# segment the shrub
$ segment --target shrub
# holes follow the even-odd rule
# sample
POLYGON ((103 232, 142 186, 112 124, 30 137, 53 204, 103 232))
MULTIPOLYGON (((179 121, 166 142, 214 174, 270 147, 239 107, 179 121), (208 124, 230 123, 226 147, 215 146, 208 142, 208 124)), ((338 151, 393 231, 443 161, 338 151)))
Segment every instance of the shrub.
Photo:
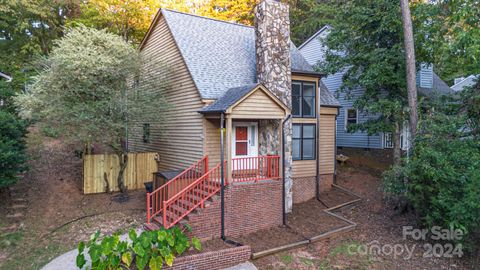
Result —
POLYGON ((422 119, 421 132, 417 137, 414 150, 409 160, 405 161, 401 166, 393 168, 384 174, 385 190, 389 196, 402 196, 412 205, 424 225, 428 227, 439 226, 444 228, 461 229, 465 236, 463 240, 472 241, 478 241, 480 217, 480 139, 470 134, 471 128, 466 125, 470 122, 469 116, 463 113, 464 110, 455 111, 450 108, 429 113, 422 119))
POLYGON ((86 264, 85 253, 89 254, 92 261, 92 269, 104 269, 108 270, 115 269, 132 269, 135 265, 136 269, 143 270, 148 265, 149 269, 154 270, 160 270, 164 264, 171 266, 176 256, 181 255, 192 246, 197 250, 201 249, 200 241, 194 237, 189 241, 188 237, 177 227, 175 226, 170 229, 162 229, 155 231, 144 231, 139 235, 132 229, 128 234, 129 241, 121 241, 118 235, 108 236, 99 241, 99 232, 93 235, 88 243, 80 242, 78 246, 78 255, 76 259, 76 263, 79 268, 83 268, 86 264))
POLYGON ((25 162, 26 162, 25 145, 24 139, 26 132, 26 124, 10 113, 5 111, 0 111, 0 188, 14 184, 18 179, 18 174, 26 169, 25 162))

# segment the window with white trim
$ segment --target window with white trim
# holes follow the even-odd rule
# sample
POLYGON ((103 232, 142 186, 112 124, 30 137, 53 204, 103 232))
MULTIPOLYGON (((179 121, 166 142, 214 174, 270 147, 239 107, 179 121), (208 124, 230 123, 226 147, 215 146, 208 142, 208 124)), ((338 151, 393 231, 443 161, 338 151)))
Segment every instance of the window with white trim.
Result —
POLYGON ((346 108, 345 123, 345 130, 349 131, 349 126, 353 124, 357 124, 358 122, 358 110, 353 108, 348 108, 347 110, 346 108))

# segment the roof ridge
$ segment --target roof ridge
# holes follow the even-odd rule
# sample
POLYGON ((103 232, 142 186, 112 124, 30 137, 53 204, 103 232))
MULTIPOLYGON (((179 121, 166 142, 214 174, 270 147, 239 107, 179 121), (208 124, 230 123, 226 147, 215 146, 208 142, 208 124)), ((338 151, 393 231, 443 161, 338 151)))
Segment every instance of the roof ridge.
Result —
POLYGON ((299 46, 298 47, 299 50, 308 43, 322 32, 332 27, 328 24, 326 24, 322 27, 315 33, 306 40, 299 46))
POLYGON ((254 28, 254 26, 251 26, 239 23, 227 21, 209 17, 203 16, 196 14, 189 13, 171 9, 165 8, 161 8, 162 12, 163 10, 185 15, 201 18, 201 19, 205 19, 214 21, 228 24, 250 28, 254 28))

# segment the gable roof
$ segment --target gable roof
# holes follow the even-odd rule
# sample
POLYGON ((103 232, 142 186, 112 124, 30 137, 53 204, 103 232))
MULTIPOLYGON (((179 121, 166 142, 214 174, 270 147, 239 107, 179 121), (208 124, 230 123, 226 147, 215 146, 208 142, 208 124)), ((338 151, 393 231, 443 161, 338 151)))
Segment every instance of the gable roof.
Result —
POLYGON ((476 75, 471 75, 457 83, 452 86, 451 87, 452 90, 457 91, 462 91, 464 88, 465 87, 473 86, 475 84, 477 77, 480 79, 480 75, 474 76, 476 75))
POLYGON ((265 92, 274 102, 284 110, 288 110, 288 107, 281 101, 277 98, 261 84, 257 82, 257 84, 246 85, 229 89, 225 94, 210 105, 206 107, 199 111, 201 113, 213 113, 226 112, 230 108, 241 101, 252 93, 258 90, 265 92))
MULTIPOLYGON (((317 64, 319 61, 323 61, 325 58, 326 47, 319 38, 324 33, 328 36, 328 30, 333 27, 326 25, 318 31, 303 43, 299 48, 300 52, 310 64, 313 65, 317 64)), ((432 71, 432 88, 417 87, 420 94, 429 97, 435 97, 441 95, 449 95, 455 93, 436 73, 432 71)), ((338 72, 338 73, 329 75, 328 77, 336 81, 335 85, 341 84, 343 80, 343 72, 338 72)), ((330 91, 335 92, 334 90, 330 89, 330 91)))
POLYGON ((326 25, 324 26, 309 38, 301 44, 298 48, 299 50, 307 44, 311 42, 313 39, 317 38, 320 34, 326 30, 330 29, 331 27, 330 25, 326 25))
MULTIPOLYGON (((202 99, 219 99, 232 89, 237 89, 257 83, 255 43, 255 31, 254 27, 199 16, 166 9, 161 9, 155 18, 147 34, 141 42, 140 49, 144 46, 157 20, 163 16, 199 92, 202 99)), ((319 77, 321 74, 314 71, 292 42, 290 47, 291 61, 291 68, 293 73, 299 73, 319 77)))
POLYGON ((433 73, 433 77, 432 88, 428 88, 420 87, 418 85, 418 92, 422 95, 426 96, 430 98, 436 98, 434 97, 449 95, 454 94, 454 91, 437 75, 434 71, 433 73))

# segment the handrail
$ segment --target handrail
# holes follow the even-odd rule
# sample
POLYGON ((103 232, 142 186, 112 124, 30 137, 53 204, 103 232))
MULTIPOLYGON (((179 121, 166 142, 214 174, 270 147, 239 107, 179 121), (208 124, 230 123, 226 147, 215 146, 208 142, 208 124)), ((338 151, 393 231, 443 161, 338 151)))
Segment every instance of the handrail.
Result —
POLYGON ((182 191, 185 187, 190 185, 194 181, 200 177, 208 172, 208 156, 204 156, 203 158, 198 161, 178 175, 151 193, 147 193, 147 223, 150 223, 151 219, 155 216, 161 213, 163 209, 163 202, 182 191))
POLYGON ((232 158, 232 177, 231 182, 255 182, 263 180, 276 180, 280 178, 279 168, 280 156, 276 155, 270 156, 245 157, 239 158, 232 158))
POLYGON ((204 202, 214 195, 220 190, 221 184, 221 176, 220 163, 215 166, 215 167, 183 189, 183 190, 167 200, 163 202, 163 226, 168 229, 199 206, 203 206, 204 202))

